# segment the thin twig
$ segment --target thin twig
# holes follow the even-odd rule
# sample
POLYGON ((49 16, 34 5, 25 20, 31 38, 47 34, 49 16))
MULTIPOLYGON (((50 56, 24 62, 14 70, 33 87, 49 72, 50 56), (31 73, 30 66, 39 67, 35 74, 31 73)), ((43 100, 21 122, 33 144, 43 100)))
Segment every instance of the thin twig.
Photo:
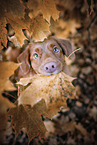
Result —
POLYGON ((68 56, 68 58, 76 52, 80 50, 82 48, 79 48, 75 50, 68 56))
POLYGON ((7 92, 4 92, 5 94, 15 99, 17 98, 7 92))

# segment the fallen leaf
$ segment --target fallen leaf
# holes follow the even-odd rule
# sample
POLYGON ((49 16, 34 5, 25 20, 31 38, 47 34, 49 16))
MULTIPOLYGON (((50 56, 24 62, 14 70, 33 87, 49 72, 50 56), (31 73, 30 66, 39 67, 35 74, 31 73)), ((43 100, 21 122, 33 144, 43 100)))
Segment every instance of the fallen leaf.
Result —
POLYGON ((8 99, 1 96, 0 97, 0 143, 4 142, 3 141, 6 128, 8 120, 8 116, 7 111, 9 108, 12 108, 16 106, 8 100, 8 99))
POLYGON ((5 132, 8 119, 7 111, 10 107, 11 108, 16 106, 12 103, 6 98, 5 98, 1 95, 2 93, 2 91, 7 90, 15 90, 15 88, 8 79, 9 79, 9 78, 13 73, 15 69, 20 65, 18 64, 16 64, 12 62, 0 62, 0 143, 3 141, 5 132))
POLYGON ((0 50, 3 48, 1 44, 2 42, 5 47, 7 44, 7 38, 6 34, 7 32, 5 27, 6 25, 6 19, 5 18, 1 18, 0 23, 0 50))
POLYGON ((9 78, 14 72, 14 70, 21 64, 19 64, 12 62, 0 62, 0 93, 1 95, 2 91, 7 90, 15 90, 16 89, 12 84, 9 79, 9 78))
POLYGON ((55 0, 50 1, 48 0, 34 0, 36 1, 29 0, 27 4, 30 9, 33 10, 31 16, 32 16, 31 19, 34 15, 34 17, 38 15, 40 13, 44 14, 43 15, 43 18, 47 20, 49 23, 50 21, 50 17, 52 16, 54 20, 58 19, 59 17, 59 12, 56 8, 56 5, 55 0))
POLYGON ((3 114, 7 112, 7 109, 14 107, 15 107, 15 104, 14 104, 8 100, 9 99, 2 97, 4 96, 0 96, 0 114, 3 114))
POLYGON ((8 0, 0 1, 1 11, 0 9, 1 15, 0 13, 0 18, 3 18, 0 21, 1 24, 0 25, 2 31, 1 32, 1 41, 5 46, 6 44, 6 30, 4 24, 5 26, 7 22, 8 23, 10 23, 13 28, 15 32, 15 37, 16 35, 17 41, 21 44, 19 45, 23 45, 25 38, 24 33, 23 35, 22 29, 26 29, 33 33, 33 39, 37 41, 42 41, 50 34, 49 27, 50 17, 52 16, 54 20, 58 19, 59 15, 59 11, 56 9, 56 5, 54 0, 51 1, 47 0, 41 1, 43 0, 34 1, 30 0, 27 2, 27 6, 33 11, 32 15, 33 15, 31 18, 31 10, 30 13, 24 12, 25 8, 22 1, 22 4, 21 1, 17 0, 10 1, 12 0, 6 1, 8 0), (42 14, 42 16, 39 15, 42 14), (6 19, 6 23, 5 22, 6 19))
POLYGON ((79 123, 77 124, 76 122, 75 127, 75 128, 81 132, 81 134, 83 134, 85 136, 89 136, 89 135, 86 129, 79 123))
POLYGON ((32 0, 34 1, 30 0, 29 0, 27 4, 27 7, 30 9, 29 16, 31 19, 35 18, 40 12, 40 1, 38 0, 32 0))
POLYGON ((44 39, 45 38, 46 38, 49 33, 49 25, 43 18, 43 16, 39 15, 38 16, 34 18, 30 27, 29 32, 30 30, 33 34, 33 40, 38 41, 43 41, 44 39))
POLYGON ((52 1, 46 0, 41 0, 40 3, 40 8, 44 18, 49 22, 50 20, 51 15, 54 20, 55 20, 59 18, 59 12, 56 8, 55 0, 50 0, 52 1))
POLYGON ((18 16, 19 17, 23 17, 24 15, 24 7, 25 9, 24 5, 19 1, 21 0, 12 0, 14 1, 10 0, 0 0, 0 50, 2 48, 1 45, 2 42, 6 47, 7 43, 6 44, 7 40, 6 35, 6 31, 5 27, 7 22, 6 19, 6 14, 9 13, 10 13, 10 15, 18 16))
POLYGON ((49 117, 51 117, 56 114, 59 110, 61 106, 65 107, 65 109, 67 105, 66 102, 67 98, 74 98, 75 87, 71 83, 74 78, 71 77, 62 72, 54 75, 48 76, 46 76, 38 74, 34 76, 27 79, 28 78, 23 78, 17 83, 19 86, 21 91, 21 88, 25 87, 25 90, 22 90, 18 99, 18 103, 21 104, 28 104, 32 106, 34 105, 42 99, 44 99, 46 103, 47 109, 47 111, 49 115, 49 117), (29 84, 27 88, 26 86, 28 82, 28 81, 28 79, 30 84, 29 84))
MULTIPOLYGON (((60 134, 60 135, 64 133, 71 132, 75 132, 73 131, 77 130, 82 134, 85 136, 88 136, 89 135, 87 131, 82 125, 83 124, 78 123, 74 121, 70 121, 64 122, 63 120, 63 124, 61 121, 56 122, 58 123, 55 122, 55 134, 60 134), (68 126, 68 127, 67 128, 67 126, 68 126)), ((65 118, 64 117, 64 119, 65 119, 65 118)))
POLYGON ((24 18, 20 18, 17 16, 14 17, 11 13, 7 13, 6 15, 6 19, 7 23, 10 23, 15 32, 15 37, 16 35, 17 40, 20 44, 21 45, 25 44, 24 43, 25 38, 26 38, 22 31, 22 29, 28 29, 30 26, 31 22, 30 18, 29 20, 24 18))
POLYGON ((10 12, 14 15, 16 16, 17 15, 21 17, 25 16, 24 15, 24 11, 25 7, 24 7, 23 3, 20 2, 20 0, 12 0, 14 1, 10 0, 0 0, 0 14, 1 12, 0 16, 2 17, 6 14, 4 13, 10 12))
POLYGON ((0 143, 1 145, 4 139, 4 134, 5 132, 8 119, 7 113, 2 113, 4 114, 0 113, 0 143))
POLYGON ((25 132, 26 131, 29 138, 29 143, 31 140, 31 139, 37 136, 41 137, 40 138, 45 136, 46 129, 42 120, 41 114, 42 115, 44 115, 46 112, 46 105, 44 100, 42 98, 42 100, 31 107, 30 105, 26 106, 24 105, 20 105, 15 108, 10 109, 9 114, 10 116, 11 114, 12 120, 12 126, 14 123, 14 126, 13 126, 16 132, 16 135, 18 135, 18 134, 21 130, 21 129, 25 128, 25 132))
POLYGON ((55 21, 53 20, 55 19, 51 18, 50 23, 51 23, 50 27, 50 31, 53 33, 55 33, 55 35, 61 38, 69 38, 70 35, 72 34, 72 35, 76 34, 77 30, 76 29, 80 27, 80 23, 73 19, 68 20, 64 21, 63 19, 59 19, 55 21))

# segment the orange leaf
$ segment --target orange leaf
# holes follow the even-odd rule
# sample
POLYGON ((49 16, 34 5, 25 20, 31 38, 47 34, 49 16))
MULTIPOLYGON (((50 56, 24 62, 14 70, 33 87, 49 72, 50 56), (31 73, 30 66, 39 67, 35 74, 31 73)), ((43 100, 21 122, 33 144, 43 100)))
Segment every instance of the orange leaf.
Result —
POLYGON ((1 18, 0 23, 0 51, 2 49, 1 42, 2 42, 5 47, 7 44, 7 39, 6 32, 7 34, 6 27, 5 29, 6 23, 7 23, 5 18, 1 18))
POLYGON ((57 34, 55 35, 61 38, 68 38, 72 35, 76 34, 77 32, 77 28, 81 28, 79 27, 81 26, 79 22, 78 23, 75 19, 65 20, 65 21, 62 19, 58 19, 58 21, 56 20, 55 22, 53 18, 51 18, 50 22, 51 26, 50 24, 50 30, 51 32, 57 34))
POLYGON ((48 0, 34 0, 36 1, 29 0, 27 4, 30 9, 33 10, 31 16, 31 17, 35 17, 40 13, 44 14, 43 15, 43 19, 44 17, 49 23, 50 21, 50 17, 52 16, 54 20, 55 20, 59 18, 59 12, 56 8, 56 5, 55 0, 50 0, 52 1, 48 0))
POLYGON ((43 18, 43 16, 39 15, 38 16, 34 18, 30 27, 30 30, 33 34, 33 40, 39 41, 43 41, 44 39, 45 38, 46 38, 49 33, 49 25, 43 18))
POLYGON ((10 15, 18 16, 19 17, 23 17, 24 15, 24 7, 25 9, 24 5, 19 1, 21 0, 0 0, 0 50, 1 48, 1 41, 6 47, 7 43, 6 45, 7 40, 6 35, 6 28, 5 27, 7 22, 6 19, 6 14, 9 13, 10 13, 10 15))
POLYGON ((9 78, 14 72, 14 70, 21 64, 19 64, 12 62, 0 62, 0 93, 1 95, 2 91, 7 90, 15 90, 16 89, 11 83, 9 80, 9 78))
POLYGON ((22 46, 24 43, 25 37, 22 31, 22 29, 28 29, 30 26, 31 21, 24 18, 22 18, 22 19, 17 16, 14 17, 11 13, 7 13, 6 15, 6 19, 7 23, 10 23, 15 32, 15 36, 16 36, 18 41, 22 46))

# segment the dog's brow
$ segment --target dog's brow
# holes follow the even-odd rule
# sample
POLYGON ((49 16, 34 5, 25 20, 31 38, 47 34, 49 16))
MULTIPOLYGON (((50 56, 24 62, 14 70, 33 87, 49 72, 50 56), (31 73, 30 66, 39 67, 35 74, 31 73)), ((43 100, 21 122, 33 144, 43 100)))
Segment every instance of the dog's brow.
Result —
POLYGON ((53 50, 52 49, 55 45, 51 43, 52 44, 48 44, 47 47, 49 50, 53 50))
POLYGON ((34 52, 36 52, 41 55, 42 53, 42 48, 37 47, 37 48, 34 49, 34 52))
POLYGON ((56 46, 53 44, 48 45, 51 47, 56 46))
POLYGON ((39 52, 40 48, 35 48, 35 51, 38 52, 39 52))

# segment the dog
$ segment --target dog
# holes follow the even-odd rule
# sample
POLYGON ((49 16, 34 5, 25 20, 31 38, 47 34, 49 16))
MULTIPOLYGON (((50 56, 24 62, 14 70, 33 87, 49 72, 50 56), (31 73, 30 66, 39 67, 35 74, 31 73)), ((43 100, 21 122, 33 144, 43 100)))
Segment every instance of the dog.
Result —
MULTIPOLYGON (((44 40, 43 42, 33 42, 29 43, 25 50, 18 56, 17 60, 22 63, 19 69, 19 77, 26 77, 31 76, 37 74, 41 74, 49 76, 52 75, 56 74, 62 71, 68 74, 69 74, 68 68, 66 63, 65 60, 65 56, 69 57, 68 56, 72 53, 72 46, 69 40, 63 39, 59 39, 53 36, 49 38, 44 40)), ((47 136, 55 131, 55 126, 54 122, 47 118, 43 116, 42 116, 43 117, 42 119, 48 132, 46 132, 46 136, 47 136)), ((71 56, 74 57, 74 54, 71 56)))
MULTIPOLYGON (((72 46, 69 40, 63 39, 59 39, 54 36, 52 36, 47 39, 46 39, 42 42, 33 42, 29 43, 29 44, 23 52, 18 56, 17 61, 21 63, 22 63, 19 70, 19 76, 22 77, 26 77, 31 76, 35 74, 39 74, 48 75, 56 74, 62 71, 68 74, 68 69, 64 58, 65 58, 66 55, 67 57, 71 54, 72 50, 72 46)), ((71 56, 74 57, 74 54, 71 56)))

